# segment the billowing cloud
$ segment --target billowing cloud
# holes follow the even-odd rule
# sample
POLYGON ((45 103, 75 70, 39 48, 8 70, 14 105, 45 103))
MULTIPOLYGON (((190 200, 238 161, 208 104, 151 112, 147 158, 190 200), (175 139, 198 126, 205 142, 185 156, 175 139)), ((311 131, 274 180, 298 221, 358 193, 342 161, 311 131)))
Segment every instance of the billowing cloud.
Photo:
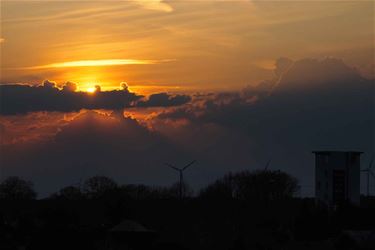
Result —
MULTIPOLYGON (((66 82, 63 86, 62 90, 68 92, 75 92, 77 89, 77 84, 72 82, 66 82)), ((44 84, 43 86, 45 86, 44 84)))
POLYGON ((48 80, 44 80, 42 84, 43 87, 50 88, 55 88, 57 86, 56 82, 48 80))
POLYGON ((77 92, 77 85, 72 82, 67 82, 63 85, 61 90, 56 87, 56 83, 46 80, 41 86, 19 85, 0 85, 1 100, 0 115, 7 115, 22 114, 30 112, 45 111, 54 111, 67 112, 78 111, 81 109, 99 109, 116 110, 135 106, 150 107, 155 107, 176 106, 184 104, 190 101, 190 97, 185 95, 172 95, 165 93, 151 95, 147 100, 143 101, 143 96, 130 92, 127 84, 122 83, 121 90, 101 91, 100 86, 96 86, 92 93, 84 92, 77 92))
POLYGON ((160 122, 185 120, 197 124, 215 124, 245 134, 244 140, 252 141, 252 147, 248 149, 250 154, 259 160, 268 158, 272 159, 272 165, 276 168, 281 168, 299 177, 303 185, 312 185, 313 163, 312 150, 356 150, 365 152, 363 162, 367 161, 374 151, 374 81, 363 78, 353 69, 347 66, 342 60, 328 58, 323 60, 305 59, 294 62, 283 60, 287 64, 281 63, 276 70, 283 73, 276 73, 275 79, 264 82, 256 88, 251 87, 246 89, 241 93, 231 93, 216 95, 208 100, 192 105, 177 108, 164 112, 159 115, 160 122))
POLYGON ((176 95, 172 96, 167 93, 156 93, 158 94, 153 94, 149 96, 148 100, 144 101, 139 101, 137 104, 138 107, 160 107, 179 106, 185 104, 191 101, 191 97, 187 95, 176 95))
POLYGON ((70 122, 76 117, 80 115, 80 112, 60 113, 62 112, 34 112, 23 115, 0 116, 0 137, 0 144, 5 145, 11 145, 23 143, 33 141, 34 143, 43 142, 51 138, 64 126, 70 122))
POLYGON ((17 85, 0 85, 1 101, 0 114, 6 115, 19 114, 37 111, 57 111, 66 112, 77 111, 81 109, 120 109, 130 106, 132 102, 138 100, 142 97, 130 92, 121 90, 116 90, 104 92, 99 92, 94 95, 84 92, 75 92, 77 87, 75 83, 67 82, 61 90, 55 87, 49 82, 45 82, 45 84, 41 86, 17 85))

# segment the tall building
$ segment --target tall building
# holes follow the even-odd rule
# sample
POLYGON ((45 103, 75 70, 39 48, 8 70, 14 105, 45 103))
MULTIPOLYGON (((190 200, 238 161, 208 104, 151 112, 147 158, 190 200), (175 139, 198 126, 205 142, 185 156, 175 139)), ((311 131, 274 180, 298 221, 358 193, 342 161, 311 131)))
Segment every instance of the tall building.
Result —
POLYGON ((318 203, 327 205, 329 207, 333 207, 340 204, 349 203, 359 205, 360 201, 360 156, 362 152, 352 151, 314 151, 315 157, 315 196, 318 203))

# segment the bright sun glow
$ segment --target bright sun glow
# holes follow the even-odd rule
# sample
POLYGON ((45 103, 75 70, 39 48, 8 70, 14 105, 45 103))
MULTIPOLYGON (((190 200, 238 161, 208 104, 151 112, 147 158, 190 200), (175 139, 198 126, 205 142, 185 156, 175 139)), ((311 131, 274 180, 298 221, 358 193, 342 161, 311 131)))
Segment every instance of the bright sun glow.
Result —
POLYGON ((94 93, 96 90, 96 88, 94 87, 90 87, 86 89, 86 92, 90 93, 94 93))

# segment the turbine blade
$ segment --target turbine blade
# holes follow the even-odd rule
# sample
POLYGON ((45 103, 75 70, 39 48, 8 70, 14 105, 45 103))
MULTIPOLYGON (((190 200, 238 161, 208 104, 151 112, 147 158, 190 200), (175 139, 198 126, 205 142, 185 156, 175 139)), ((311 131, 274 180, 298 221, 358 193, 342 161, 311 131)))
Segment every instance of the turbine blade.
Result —
POLYGON ((187 169, 187 168, 196 162, 196 160, 194 160, 191 162, 182 169, 183 170, 187 169))
POLYGON ((165 165, 175 170, 179 171, 181 170, 176 167, 168 163, 165 163, 165 165))

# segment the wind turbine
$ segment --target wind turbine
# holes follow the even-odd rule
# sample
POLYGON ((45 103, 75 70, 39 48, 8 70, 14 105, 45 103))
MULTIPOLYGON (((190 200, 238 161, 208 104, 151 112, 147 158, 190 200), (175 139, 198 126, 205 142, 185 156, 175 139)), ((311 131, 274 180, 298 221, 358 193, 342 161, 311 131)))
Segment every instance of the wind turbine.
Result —
POLYGON ((365 172, 367 175, 367 195, 369 198, 370 194, 370 176, 371 174, 373 178, 375 178, 375 174, 374 173, 371 169, 373 164, 374 158, 374 156, 372 156, 372 158, 370 162, 368 167, 364 169, 361 170, 361 172, 365 172))
POLYGON ((178 168, 172 164, 166 163, 164 164, 171 168, 179 172, 179 194, 181 201, 183 197, 183 172, 189 167, 197 161, 195 160, 194 160, 182 168, 178 168))

